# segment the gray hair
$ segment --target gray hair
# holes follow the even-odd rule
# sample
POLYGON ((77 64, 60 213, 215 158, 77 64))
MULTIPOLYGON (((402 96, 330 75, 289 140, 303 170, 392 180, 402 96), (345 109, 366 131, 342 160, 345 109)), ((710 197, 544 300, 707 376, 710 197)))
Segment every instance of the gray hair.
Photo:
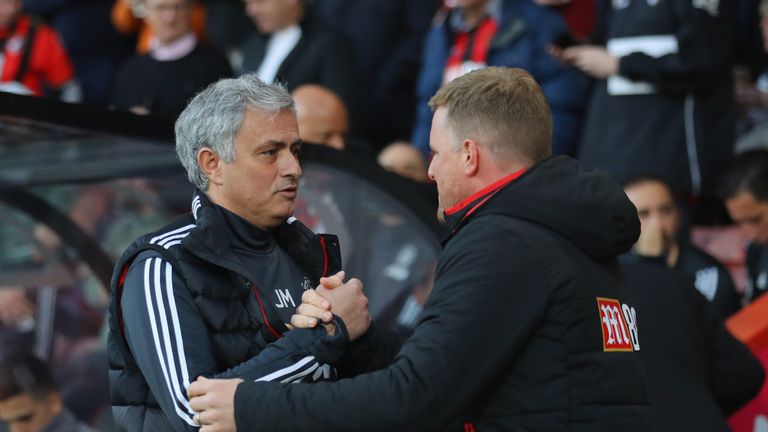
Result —
POLYGON ((209 147, 225 162, 232 162, 235 157, 235 137, 241 128, 246 109, 255 109, 272 114, 276 114, 283 110, 295 111, 293 99, 283 84, 269 84, 262 82, 253 72, 237 78, 223 79, 210 85, 191 100, 175 123, 176 148, 177 156, 184 167, 191 182, 202 191, 208 191, 208 179, 198 164, 197 155, 201 148, 209 147))

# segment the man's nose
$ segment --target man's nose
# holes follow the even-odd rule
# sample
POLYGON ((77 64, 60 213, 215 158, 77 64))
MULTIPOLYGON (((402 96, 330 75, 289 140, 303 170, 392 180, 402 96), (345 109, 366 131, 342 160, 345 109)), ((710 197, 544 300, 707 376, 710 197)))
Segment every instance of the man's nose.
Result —
POLYGON ((292 153, 290 153, 290 156, 286 158, 283 164, 282 169, 282 176, 291 176, 297 178, 301 176, 302 172, 301 166, 298 157, 292 153))

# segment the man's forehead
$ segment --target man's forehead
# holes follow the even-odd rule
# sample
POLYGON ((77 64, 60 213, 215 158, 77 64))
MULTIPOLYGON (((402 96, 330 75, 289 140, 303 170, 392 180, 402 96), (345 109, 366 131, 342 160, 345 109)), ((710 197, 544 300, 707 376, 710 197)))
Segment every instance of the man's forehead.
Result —
POLYGON ((28 394, 24 393, 7 398, 4 400, 0 401, 0 419, 5 419, 15 417, 17 417, 19 413, 26 412, 33 409, 39 403, 28 394))
POLYGON ((248 128, 251 133, 256 133, 262 135, 268 135, 274 133, 281 133, 283 129, 288 128, 291 132, 295 129, 298 136, 298 129, 295 112, 289 109, 284 109, 273 112, 268 112, 260 109, 248 108, 242 121, 241 129, 248 128))
POLYGON ((672 202, 673 200, 672 192, 667 185, 657 180, 648 180, 626 186, 625 189, 626 194, 633 198, 633 201, 638 200, 650 200, 657 201, 672 202))

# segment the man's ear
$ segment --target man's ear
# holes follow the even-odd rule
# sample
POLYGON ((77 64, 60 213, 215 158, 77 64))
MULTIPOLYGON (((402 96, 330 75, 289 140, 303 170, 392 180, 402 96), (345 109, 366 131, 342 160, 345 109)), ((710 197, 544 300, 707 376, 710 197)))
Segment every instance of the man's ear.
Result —
POLYGON ((200 168, 209 181, 209 184, 214 184, 219 185, 223 183, 222 168, 223 161, 215 151, 209 147, 202 147, 197 154, 197 161, 200 168))
POLYGON ((63 402, 60 394, 58 391, 54 391, 49 394, 47 398, 47 402, 52 411, 55 415, 59 415, 63 410, 63 402))
POLYGON ((477 143, 468 139, 463 142, 461 151, 464 165, 464 173, 468 176, 474 176, 477 172, 479 168, 480 158, 480 152, 477 143))

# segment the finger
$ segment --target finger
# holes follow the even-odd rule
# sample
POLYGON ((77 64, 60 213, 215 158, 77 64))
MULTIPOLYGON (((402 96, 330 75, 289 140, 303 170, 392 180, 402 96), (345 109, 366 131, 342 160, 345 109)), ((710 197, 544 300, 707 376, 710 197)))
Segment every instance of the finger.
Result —
POLYGON ((351 278, 347 283, 350 287, 354 288, 354 289, 362 291, 363 287, 363 282, 356 278, 351 278))
POLYGON ((296 328, 314 328, 317 324, 317 319, 309 317, 302 315, 293 314, 291 318, 291 324, 296 328))
POLYGON ((315 318, 327 322, 332 319, 332 313, 325 309, 322 309, 310 304, 303 303, 299 305, 296 311, 296 315, 303 315, 307 317, 315 318))
POLYGON ((207 379, 201 375, 197 380, 190 384, 190 385, 187 389, 187 394, 190 399, 197 396, 201 396, 207 393, 208 389, 207 379))
POLYGON ((289 332, 290 330, 294 330, 295 328, 294 326, 288 323, 284 323, 284 325, 288 328, 289 332))
POLYGON ((556 45, 550 43, 545 46, 545 50, 550 54, 556 57, 561 58, 563 49, 556 45))
POLYGON ((203 412, 210 408, 204 396, 196 396, 189 398, 190 407, 195 411, 199 412, 203 412))
POLYGON ((562 56, 564 60, 572 62, 577 60, 578 58, 582 57, 584 50, 584 46, 573 46, 566 48, 562 50, 562 56))
POLYGON ((328 289, 332 289, 341 285, 344 283, 345 273, 344 271, 340 271, 332 276, 328 277, 324 277, 320 279, 320 284, 324 287, 328 289))
POLYGON ((321 295, 315 290, 306 290, 302 295, 302 302, 325 310, 329 310, 331 306, 330 302, 321 295))

